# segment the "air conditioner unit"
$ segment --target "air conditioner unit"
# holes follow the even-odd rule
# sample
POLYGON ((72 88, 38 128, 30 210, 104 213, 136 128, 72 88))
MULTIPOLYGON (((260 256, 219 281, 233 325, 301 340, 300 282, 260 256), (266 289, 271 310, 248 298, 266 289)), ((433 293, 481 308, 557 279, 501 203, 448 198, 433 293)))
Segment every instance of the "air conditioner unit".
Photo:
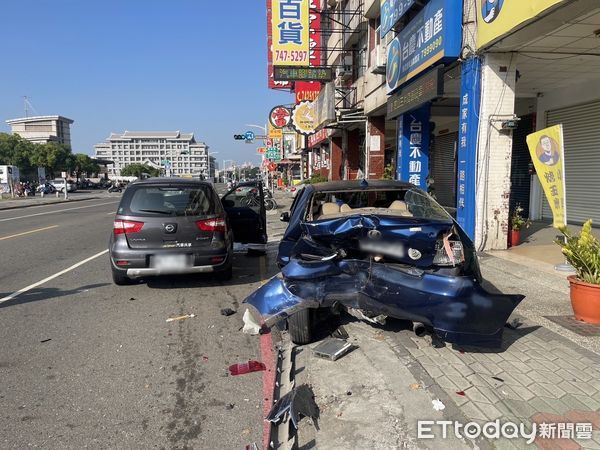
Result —
POLYGON ((371 52, 371 72, 377 74, 385 74, 386 72, 387 55, 386 46, 383 44, 378 44, 371 52))
POLYGON ((345 66, 337 67, 336 70, 336 78, 344 80, 348 79, 352 77, 352 68, 351 66, 343 65, 345 66))

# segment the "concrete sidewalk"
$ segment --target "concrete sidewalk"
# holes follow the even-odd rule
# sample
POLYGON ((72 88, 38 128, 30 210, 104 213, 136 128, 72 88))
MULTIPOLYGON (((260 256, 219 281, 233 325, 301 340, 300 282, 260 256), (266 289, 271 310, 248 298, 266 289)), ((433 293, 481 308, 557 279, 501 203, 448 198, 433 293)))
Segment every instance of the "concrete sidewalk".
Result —
POLYGON ((62 194, 58 198, 54 195, 47 195, 42 197, 38 194, 33 197, 29 197, 10 199, 4 199, 0 200, 0 211, 25 208, 35 206, 41 206, 62 203, 69 203, 87 200, 120 197, 121 194, 117 193, 111 194, 107 193, 106 190, 85 191, 70 193, 67 201, 62 194))
POLYGON ((520 323, 516 329, 505 328, 503 347, 498 349, 462 348, 415 336, 407 323, 390 320, 386 326, 376 327, 342 316, 342 322, 356 348, 349 354, 334 362, 315 357, 310 350, 314 345, 302 347, 297 355, 296 384, 307 383, 312 386, 321 410, 320 431, 315 431, 308 421, 303 421, 298 436, 300 448, 365 448, 384 449, 407 448, 541 448, 546 449, 573 448, 600 449, 600 336, 582 336, 549 320, 545 316, 571 316, 568 285, 564 274, 555 272, 552 266, 513 254, 501 256, 483 255, 480 260, 488 288, 508 293, 519 293, 527 295, 511 319, 520 323), (447 439, 442 439, 440 426, 432 428, 436 439, 417 439, 417 420, 447 420, 464 424, 471 422, 481 425, 497 419, 502 423, 524 424, 528 430, 535 423, 540 424, 535 444, 528 445, 525 439, 456 438, 452 432, 447 439), (435 411, 431 402, 439 399, 445 406, 444 411, 435 411), (546 430, 553 439, 539 437, 542 429, 546 430), (565 439, 559 439, 559 428, 565 439))

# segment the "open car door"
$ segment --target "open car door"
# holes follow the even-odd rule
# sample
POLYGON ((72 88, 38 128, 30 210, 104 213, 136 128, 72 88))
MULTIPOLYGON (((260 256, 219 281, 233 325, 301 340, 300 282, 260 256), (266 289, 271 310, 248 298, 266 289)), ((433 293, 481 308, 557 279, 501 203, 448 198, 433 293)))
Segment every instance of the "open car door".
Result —
POLYGON ((266 213, 264 202, 264 195, 262 181, 240 183, 222 197, 222 203, 226 211, 234 236, 234 241, 243 244, 248 244, 248 249, 263 251, 266 249, 267 238, 266 213))

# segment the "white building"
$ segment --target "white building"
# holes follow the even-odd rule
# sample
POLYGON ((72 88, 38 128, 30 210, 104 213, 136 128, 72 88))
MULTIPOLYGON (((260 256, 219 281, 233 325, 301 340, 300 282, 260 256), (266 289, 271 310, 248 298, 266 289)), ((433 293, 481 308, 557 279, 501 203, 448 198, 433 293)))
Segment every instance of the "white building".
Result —
POLYGON ((124 166, 131 164, 147 164, 153 167, 161 169, 164 174, 181 177, 197 177, 208 178, 214 176, 214 167, 209 164, 208 146, 204 143, 199 143, 195 141, 193 133, 182 133, 178 131, 164 132, 152 131, 148 132, 126 131, 121 134, 112 133, 106 141, 95 145, 95 158, 115 161, 113 165, 108 171, 109 175, 118 176, 124 166))
POLYGON ((50 142, 57 142, 71 149, 70 125, 75 121, 59 115, 50 115, 48 116, 39 116, 20 118, 7 120, 6 123, 10 125, 13 134, 17 134, 23 138, 33 143, 40 144, 44 144, 50 142))

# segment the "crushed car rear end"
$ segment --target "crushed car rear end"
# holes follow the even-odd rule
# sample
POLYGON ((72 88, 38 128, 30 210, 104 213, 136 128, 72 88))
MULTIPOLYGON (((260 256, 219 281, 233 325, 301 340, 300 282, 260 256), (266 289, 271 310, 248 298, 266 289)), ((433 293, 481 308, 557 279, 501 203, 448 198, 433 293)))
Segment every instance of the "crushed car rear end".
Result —
POLYGON ((481 287, 481 277, 473 243, 447 212, 427 194, 414 186, 397 182, 381 182, 359 185, 351 182, 347 189, 316 187, 305 201, 306 208, 296 209, 290 222, 289 236, 295 237, 280 246, 279 262, 283 262, 281 276, 274 278, 246 299, 268 327, 308 308, 345 308, 353 315, 371 321, 375 318, 390 317, 412 321, 423 325, 448 342, 492 347, 500 345, 504 324, 523 297, 518 295, 491 294, 481 287))

